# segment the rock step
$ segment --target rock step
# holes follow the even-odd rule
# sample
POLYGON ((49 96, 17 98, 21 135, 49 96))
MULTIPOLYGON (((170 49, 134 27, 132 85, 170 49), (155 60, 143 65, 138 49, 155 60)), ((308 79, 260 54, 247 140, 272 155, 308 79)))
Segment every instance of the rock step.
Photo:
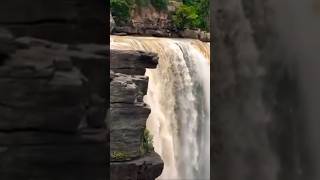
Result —
POLYGON ((111 175, 111 179, 114 180, 133 180, 131 179, 138 180, 152 180, 159 176, 160 176, 164 166, 163 162, 158 154, 154 152, 146 154, 144 156, 134 160, 122 162, 112 162, 110 167, 111 175))

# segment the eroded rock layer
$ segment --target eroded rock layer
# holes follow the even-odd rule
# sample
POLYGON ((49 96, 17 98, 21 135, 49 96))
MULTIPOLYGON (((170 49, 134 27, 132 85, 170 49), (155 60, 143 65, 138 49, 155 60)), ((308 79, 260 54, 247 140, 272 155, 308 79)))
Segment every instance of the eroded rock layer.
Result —
POLYGON ((136 51, 123 51, 111 50, 110 59, 110 75, 111 79, 110 86, 110 113, 111 117, 110 126, 110 145, 111 167, 110 165, 111 180, 153 180, 161 174, 163 167, 163 162, 158 154, 157 155, 154 151, 146 153, 142 152, 142 139, 146 125, 146 121, 149 115, 150 111, 143 102, 143 96, 146 94, 148 85, 148 78, 144 76, 145 70, 147 68, 156 68, 157 64, 157 57, 155 54, 136 51))

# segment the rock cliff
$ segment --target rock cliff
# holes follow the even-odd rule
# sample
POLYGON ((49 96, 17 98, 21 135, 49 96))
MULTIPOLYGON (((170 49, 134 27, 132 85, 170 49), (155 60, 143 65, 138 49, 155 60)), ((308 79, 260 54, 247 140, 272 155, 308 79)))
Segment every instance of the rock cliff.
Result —
MULTIPOLYGON (((314 54, 319 51, 312 44, 316 35, 308 31, 317 23, 311 23, 313 19, 304 19, 303 15, 310 14, 311 9, 307 12, 304 8, 313 6, 304 6, 305 1, 292 1, 288 2, 269 0, 251 0, 247 1, 235 0, 213 0, 213 15, 214 47, 213 58, 216 62, 213 67, 214 73, 213 99, 214 104, 212 129, 214 133, 213 137, 214 163, 212 169, 214 180, 241 180, 245 179, 276 180, 320 179, 318 168, 319 163, 318 126, 319 113, 312 120, 305 110, 309 108, 317 108, 320 102, 318 98, 319 87, 314 85, 319 83, 319 76, 308 72, 314 67, 319 68, 319 64, 314 61, 320 57, 314 54), (304 103, 309 102, 315 103, 305 109, 304 103), (301 85, 313 82, 305 89, 301 85), (316 92, 317 95, 313 96, 311 92, 316 92), (300 74, 307 71, 305 75, 300 74)), ((314 112, 320 112, 318 108, 314 112)))
POLYGON ((157 57, 155 54, 136 51, 125 51, 111 50, 110 59, 110 105, 111 103, 110 112, 111 117, 110 124, 110 145, 111 167, 110 165, 111 180, 153 180, 161 174, 163 167, 163 162, 158 154, 153 151, 145 153, 143 150, 143 143, 142 139, 146 125, 146 121, 151 110, 143 103, 143 96, 146 94, 148 85, 148 78, 144 76, 145 70, 147 68, 156 68, 157 64, 157 57))
POLYGON ((134 9, 131 15, 129 23, 122 24, 118 24, 113 28, 112 34, 117 35, 129 35, 148 36, 163 37, 182 38, 186 38, 199 39, 203 41, 210 42, 210 33, 205 31, 198 30, 192 29, 179 30, 174 27, 172 20, 172 14, 178 7, 182 5, 182 1, 176 0, 170 0, 167 6, 167 10, 159 10, 151 6, 142 7, 138 7, 134 9))
POLYGON ((106 1, 64 0, 49 1, 37 0, 32 2, 13 0, 3 0, 0 9, 0 125, 0 179, 7 180, 25 179, 40 180, 86 180, 90 179, 99 180, 105 180, 108 174, 108 152, 106 115, 108 104, 108 59, 106 51, 107 47, 106 30, 106 1))
POLYGON ((28 37, 16 38, 5 30, 0 30, 0 140, 0 179, 8 179, 12 180, 21 179, 46 180, 86 180, 90 179, 105 180, 107 175, 106 164, 107 148, 106 144, 107 130, 105 122, 106 112, 107 87, 106 60, 105 46, 91 44, 71 45, 55 43, 49 41, 28 37))

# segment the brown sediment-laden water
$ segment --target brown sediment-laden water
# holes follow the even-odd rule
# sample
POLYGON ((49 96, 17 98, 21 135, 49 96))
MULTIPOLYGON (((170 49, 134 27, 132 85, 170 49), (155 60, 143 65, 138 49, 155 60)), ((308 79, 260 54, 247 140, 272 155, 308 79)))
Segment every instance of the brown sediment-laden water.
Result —
POLYGON ((179 39, 148 37, 116 36, 111 36, 111 49, 130 50, 138 50, 157 53, 159 57, 159 63, 156 69, 147 69, 146 74, 149 78, 148 92, 144 99, 151 109, 151 113, 147 121, 147 127, 153 136, 153 143, 155 150, 162 158, 164 162, 164 170, 158 180, 177 179, 195 179, 210 180, 210 44, 192 39, 179 39))

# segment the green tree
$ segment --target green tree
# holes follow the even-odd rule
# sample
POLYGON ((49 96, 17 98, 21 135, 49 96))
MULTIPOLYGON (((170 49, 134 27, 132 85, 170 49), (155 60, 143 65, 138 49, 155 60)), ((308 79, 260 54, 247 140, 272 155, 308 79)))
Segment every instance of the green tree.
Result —
POLYGON ((151 0, 151 4, 157 9, 160 10, 166 10, 168 5, 168 0, 151 0))
POLYGON ((149 5, 150 4, 149 0, 135 0, 135 3, 139 6, 144 7, 149 5))
POLYGON ((142 137, 142 143, 140 149, 141 154, 149 153, 149 152, 153 151, 153 137, 150 133, 148 129, 145 129, 143 134, 142 137))
POLYGON ((173 21, 175 25, 178 29, 191 28, 199 28, 204 30, 208 30, 209 29, 208 25, 209 19, 209 0, 184 0, 183 2, 184 4, 178 8, 174 15, 173 16, 173 21))
POLYGON ((198 5, 197 6, 198 11, 200 16, 201 17, 199 26, 200 28, 208 31, 209 29, 209 24, 210 12, 209 14, 210 10, 210 5, 209 0, 200 0, 198 5))
POLYGON ((127 23, 130 19, 132 7, 132 2, 129 0, 111 0, 111 9, 112 15, 113 15, 115 20, 117 24, 127 23))
POLYGON ((200 22, 199 20, 199 16, 197 12, 197 9, 193 6, 183 5, 179 7, 173 16, 173 21, 175 25, 178 29, 190 28, 194 28, 198 26, 200 22))

